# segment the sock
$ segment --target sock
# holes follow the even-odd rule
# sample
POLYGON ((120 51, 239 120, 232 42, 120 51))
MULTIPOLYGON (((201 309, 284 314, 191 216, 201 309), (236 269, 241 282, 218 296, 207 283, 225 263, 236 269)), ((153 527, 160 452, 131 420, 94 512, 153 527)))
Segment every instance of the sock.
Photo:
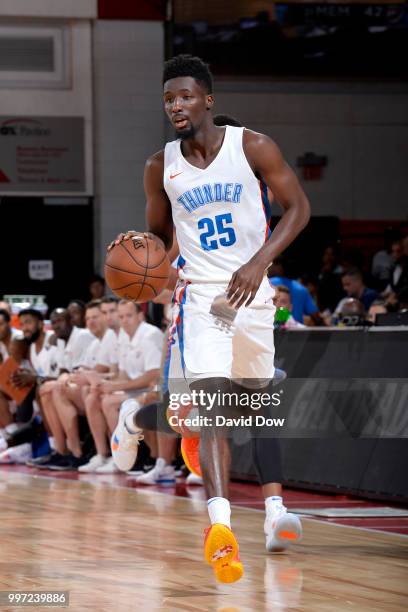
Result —
POLYGON ((50 436, 48 438, 49 445, 52 451, 54 451, 56 450, 55 445, 55 441, 54 437, 50 436))
POLYGON ((137 412, 140 408, 140 404, 134 399, 129 399, 124 401, 121 407, 121 411, 126 412, 125 422, 125 426, 130 433, 136 433, 140 431, 140 429, 135 423, 134 418, 137 412))
POLYGON ((221 497, 214 497, 207 500, 207 505, 210 521, 212 525, 216 523, 220 523, 225 525, 231 528, 231 524, 230 520, 231 514, 231 510, 229 501, 225 498, 221 497))
POLYGON ((283 501, 282 497, 278 496, 272 496, 265 498, 265 503, 266 513, 270 513, 274 514, 280 512, 285 508, 283 505, 283 501))
POLYGON ((156 460, 156 462, 153 469, 156 468, 160 471, 163 470, 166 466, 167 465, 166 462, 163 458, 159 457, 156 460))

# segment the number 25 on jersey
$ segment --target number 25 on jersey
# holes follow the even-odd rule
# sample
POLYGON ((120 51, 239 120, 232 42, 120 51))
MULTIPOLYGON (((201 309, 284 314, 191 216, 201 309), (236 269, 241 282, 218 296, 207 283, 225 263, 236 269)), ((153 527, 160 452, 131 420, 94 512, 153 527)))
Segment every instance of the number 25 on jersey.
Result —
POLYGON ((232 246, 236 241, 236 236, 233 227, 228 226, 232 223, 232 217, 231 213, 226 213, 215 216, 214 220, 210 218, 203 218, 198 221, 198 230, 206 230, 200 234, 200 242, 202 247, 205 251, 216 250, 221 246, 226 247, 232 246))

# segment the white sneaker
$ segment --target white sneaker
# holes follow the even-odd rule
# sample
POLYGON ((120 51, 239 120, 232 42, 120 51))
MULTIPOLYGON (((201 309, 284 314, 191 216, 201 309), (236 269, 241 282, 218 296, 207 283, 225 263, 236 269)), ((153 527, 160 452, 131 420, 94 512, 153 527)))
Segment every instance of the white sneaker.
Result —
POLYGON ((6 450, 8 448, 8 444, 4 437, 0 437, 0 452, 2 452, 6 450))
POLYGON ((119 420, 111 439, 111 446, 113 461, 120 470, 126 472, 132 468, 135 462, 137 457, 139 441, 143 439, 142 429, 132 433, 125 424, 125 419, 136 412, 140 406, 136 400, 131 399, 123 402, 119 415, 119 420))
POLYGON ((114 461, 112 457, 110 457, 103 465, 99 467, 95 470, 97 474, 106 474, 119 473, 120 471, 118 467, 116 466, 114 461))
POLYGON ((154 467, 146 473, 140 476, 136 477, 136 481, 138 484, 151 485, 171 485, 176 483, 175 470, 173 466, 167 465, 163 458, 158 458, 154 467))
POLYGON ((192 485, 203 486, 203 478, 197 475, 192 472, 190 472, 186 478, 186 482, 185 480, 186 485, 192 485))
POLYGON ((19 430, 19 425, 16 423, 11 423, 4 428, 6 435, 11 436, 17 431, 19 430))
POLYGON ((4 451, 0 453, 0 464, 25 464, 25 462, 32 458, 32 447, 30 443, 26 443, 13 447, 11 447, 4 451))
POLYGON ((89 462, 79 467, 77 472, 88 473, 96 472, 98 468, 105 465, 110 458, 97 454, 91 458, 89 462))
POLYGON ((298 516, 292 513, 288 513, 286 507, 282 506, 275 513, 271 512, 267 512, 264 524, 264 530, 266 538, 266 548, 268 552, 281 552, 287 549, 291 544, 299 542, 302 536, 302 527, 301 522, 298 516))

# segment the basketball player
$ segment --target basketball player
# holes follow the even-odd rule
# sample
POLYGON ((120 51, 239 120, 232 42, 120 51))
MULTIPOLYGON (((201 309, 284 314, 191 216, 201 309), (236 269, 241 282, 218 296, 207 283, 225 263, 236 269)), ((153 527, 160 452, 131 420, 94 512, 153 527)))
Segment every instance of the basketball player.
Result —
MULTIPOLYGON (((289 513, 283 503, 281 483, 283 479, 281 456, 278 439, 262 435, 256 435, 256 430, 251 438, 253 460, 265 500, 265 515, 264 528, 267 552, 281 552, 300 539, 302 534, 302 527, 299 519, 296 515, 289 513), (287 535, 288 533, 292 534, 292 538, 281 537, 280 534, 287 535)), ((215 126, 224 126, 229 125, 237 127, 243 127, 241 123, 233 117, 223 114, 218 114, 213 120, 215 126)), ((260 176, 258 176, 264 204, 269 210, 274 200, 274 195, 260 176)), ((281 306, 278 301, 280 294, 275 287, 276 294, 274 298, 275 308, 281 306)), ((297 325, 292 316, 292 326, 297 325)))
MULTIPOLYGON (((170 250, 174 223, 180 250, 180 281, 174 294, 178 310, 177 329, 184 374, 192 391, 200 395, 200 412, 207 416, 210 398, 223 398, 233 390, 232 380, 243 389, 258 390, 266 387, 274 372, 273 322, 274 318, 273 291, 264 274, 275 257, 289 245, 305 226, 310 216, 309 203, 294 173, 285 162, 276 144, 266 136, 243 128, 214 126, 212 115, 212 77, 207 65, 198 58, 179 56, 166 62, 163 77, 164 109, 176 131, 177 139, 147 160, 144 180, 147 203, 147 221, 151 236, 170 250), (256 174, 262 177, 284 209, 284 213, 271 236, 256 174)), ((236 539, 231 529, 228 491, 230 456, 228 441, 216 427, 204 427, 201 432, 200 445, 183 447, 192 464, 198 463, 193 454, 199 450, 199 461, 208 499, 208 510, 211 524, 206 534, 204 549, 207 562, 213 567, 216 578, 222 582, 235 582, 244 574, 236 539)), ((123 414, 115 433, 115 463, 132 454, 136 455, 140 433, 132 414, 123 414)), ((116 243, 135 234, 119 235, 116 243)), ((219 412, 221 401, 212 406, 219 412)))

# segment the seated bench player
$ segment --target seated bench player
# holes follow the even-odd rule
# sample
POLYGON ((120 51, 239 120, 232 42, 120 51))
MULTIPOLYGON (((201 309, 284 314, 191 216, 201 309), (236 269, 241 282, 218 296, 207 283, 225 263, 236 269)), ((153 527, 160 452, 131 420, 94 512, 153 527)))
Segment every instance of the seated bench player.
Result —
MULTIPOLYGON (((109 455, 109 447, 108 440, 115 429, 118 421, 119 410, 123 402, 128 398, 137 396, 148 390, 158 382, 160 369, 161 357, 164 335, 158 328, 147 323, 139 305, 127 300, 120 300, 118 307, 118 312, 122 330, 126 334, 119 340, 118 359, 118 372, 112 379, 99 382, 93 385, 85 401, 88 421, 95 443, 97 454, 91 461, 91 465, 84 466, 81 471, 104 471, 118 471, 113 461, 109 461, 108 465, 103 465, 109 455)), ((147 436, 146 442, 150 444, 147 436)))
POLYGON ((59 386, 65 384, 69 373, 84 365, 86 350, 95 338, 88 330, 73 326, 71 318, 66 308, 57 308, 50 314, 51 326, 57 338, 57 345, 52 354, 51 372, 56 375, 54 380, 46 379, 41 385, 39 391, 40 406, 47 429, 51 434, 51 443, 54 449, 52 453, 29 462, 31 466, 47 470, 51 464, 55 464, 59 461, 64 462, 66 457, 70 456, 71 463, 75 464, 77 460, 70 455, 66 442, 66 434, 59 417, 56 406, 56 400, 60 391, 59 386))

